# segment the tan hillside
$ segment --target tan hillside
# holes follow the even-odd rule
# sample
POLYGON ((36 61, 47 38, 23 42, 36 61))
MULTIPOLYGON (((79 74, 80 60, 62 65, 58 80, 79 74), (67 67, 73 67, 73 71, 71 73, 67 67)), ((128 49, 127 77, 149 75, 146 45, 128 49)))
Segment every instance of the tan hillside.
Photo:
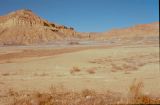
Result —
POLYGON ((65 37, 73 37, 75 34, 75 32, 73 28, 69 28, 65 26, 59 25, 52 23, 49 22, 41 18, 36 15, 30 10, 17 10, 19 11, 12 12, 4 16, 0 16, 0 44, 7 45, 24 44, 24 45, 29 44, 37 43, 42 42, 47 42, 51 41, 55 39, 61 39, 65 37))
POLYGON ((154 22, 156 23, 146 24, 142 24, 127 28, 121 29, 116 29, 103 33, 104 36, 108 38, 114 38, 112 37, 122 38, 126 38, 141 37, 156 36, 160 35, 159 34, 159 22, 154 22))
POLYGON ((83 33, 79 32, 81 33, 76 33, 78 34, 80 38, 84 39, 97 40, 101 40, 116 39, 114 38, 125 40, 123 39, 128 39, 133 40, 139 38, 155 37, 158 37, 159 35, 159 22, 154 22, 156 23, 145 24, 141 24, 131 27, 125 28, 115 29, 108 31, 99 33, 97 32, 83 33))

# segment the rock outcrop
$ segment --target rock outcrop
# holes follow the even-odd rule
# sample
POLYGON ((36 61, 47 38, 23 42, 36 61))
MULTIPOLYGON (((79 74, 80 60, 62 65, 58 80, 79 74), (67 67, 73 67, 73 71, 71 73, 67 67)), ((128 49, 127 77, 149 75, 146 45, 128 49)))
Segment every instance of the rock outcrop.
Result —
POLYGON ((69 28, 65 26, 55 24, 47 21, 34 14, 31 10, 26 10, 18 10, 14 12, 12 12, 4 16, 0 16, 0 44, 5 45, 26 45, 36 43, 49 42, 55 40, 60 40, 66 38, 75 37, 76 33, 73 28, 69 28))

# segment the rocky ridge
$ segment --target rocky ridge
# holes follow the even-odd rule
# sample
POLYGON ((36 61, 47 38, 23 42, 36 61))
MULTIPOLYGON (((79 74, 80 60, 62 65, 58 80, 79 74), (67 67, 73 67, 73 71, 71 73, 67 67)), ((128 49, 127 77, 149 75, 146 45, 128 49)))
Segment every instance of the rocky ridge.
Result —
POLYGON ((12 12, 4 16, 0 16, 0 43, 4 45, 26 45, 36 43, 47 42, 55 40, 60 40, 64 38, 76 37, 75 36, 75 32, 73 28, 64 26, 62 25, 58 25, 54 23, 48 22, 48 21, 41 18, 35 14, 30 10, 26 10, 18 10, 14 12, 12 12))

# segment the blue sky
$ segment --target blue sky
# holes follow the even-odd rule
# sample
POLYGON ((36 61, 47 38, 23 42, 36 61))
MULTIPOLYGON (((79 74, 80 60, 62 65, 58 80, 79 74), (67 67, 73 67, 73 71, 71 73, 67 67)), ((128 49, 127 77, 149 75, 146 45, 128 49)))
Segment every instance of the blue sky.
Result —
POLYGON ((154 22, 159 21, 159 6, 158 4, 159 0, 0 0, 0 15, 3 15, 9 12, 17 10, 27 8, 25 9, 30 9, 35 13, 41 17, 49 21, 54 22, 56 23, 74 27, 76 31, 85 32, 101 32, 116 28, 122 28, 132 26, 137 24, 150 23, 154 22))

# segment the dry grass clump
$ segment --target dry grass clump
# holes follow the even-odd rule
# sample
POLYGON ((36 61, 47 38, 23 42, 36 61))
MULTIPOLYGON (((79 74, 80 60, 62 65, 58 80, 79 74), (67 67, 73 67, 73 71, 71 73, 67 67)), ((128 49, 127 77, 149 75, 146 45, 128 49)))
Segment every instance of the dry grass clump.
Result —
POLYGON ((48 76, 49 74, 44 72, 42 73, 34 73, 34 76, 43 76, 41 77, 45 76, 48 76))
POLYGON ((69 45, 77 45, 81 44, 77 41, 73 41, 69 42, 69 45))
POLYGON ((8 73, 3 73, 0 75, 4 76, 8 76, 12 74, 8 73))
POLYGON ((108 94, 101 94, 97 93, 94 91, 86 89, 81 92, 64 91, 60 91, 60 92, 56 90, 53 90, 47 93, 34 92, 27 95, 23 94, 16 94, 13 101, 11 105, 105 105, 113 103, 116 104, 117 101, 120 101, 120 98, 115 96, 116 97, 112 97, 112 95, 108 94))
POLYGON ((129 89, 129 97, 128 97, 130 101, 130 102, 135 103, 137 103, 138 102, 142 95, 142 91, 144 84, 143 86, 143 82, 137 82, 136 79, 135 79, 129 89))
POLYGON ((71 75, 72 74, 74 74, 81 71, 81 69, 75 66, 70 70, 71 75))
POLYGON ((12 61, 8 60, 6 60, 5 63, 14 63, 12 61))
POLYGON ((89 74, 95 74, 96 72, 96 68, 90 68, 86 70, 89 74))
POLYGON ((138 68, 137 69, 136 65, 130 64, 123 64, 123 68, 129 71, 133 70, 137 70, 138 68))
POLYGON ((113 63, 111 63, 112 69, 113 71, 122 70, 124 69, 122 67, 117 65, 113 63))
POLYGON ((18 96, 19 93, 13 90, 14 89, 9 89, 7 93, 8 93, 9 96, 18 96))
POLYGON ((108 105, 128 104, 160 104, 160 97, 155 98, 155 97, 150 96, 146 95, 143 94, 143 82, 140 82, 136 80, 135 79, 132 85, 131 85, 129 89, 129 93, 127 97, 123 97, 123 95, 122 94, 109 91, 103 93, 99 93, 93 90, 87 89, 80 91, 82 92, 78 92, 70 91, 65 89, 61 90, 59 90, 55 87, 51 87, 49 91, 47 92, 34 92, 26 93, 22 92, 22 93, 15 92, 12 90, 9 91, 9 96, 13 98, 13 102, 9 105, 108 105))
POLYGON ((131 74, 131 72, 129 71, 125 71, 124 74, 131 74))
POLYGON ((11 72, 13 73, 9 72, 4 72, 0 74, 0 75, 5 76, 9 76, 18 75, 18 72, 11 72))
POLYGON ((91 96, 97 95, 96 94, 94 90, 84 89, 84 91, 83 89, 81 93, 82 97, 87 97, 85 98, 89 97, 88 98, 91 96))
POLYGON ((112 57, 111 59, 111 57, 103 58, 94 59, 89 61, 89 63, 98 64, 100 64, 100 66, 109 66, 107 65, 111 66, 111 71, 114 72, 121 71, 125 71, 125 74, 129 74, 131 70, 132 71, 137 70, 141 67, 146 65, 150 63, 157 63, 159 62, 158 55, 157 53, 153 54, 149 54, 137 55, 126 57, 120 57, 116 58, 112 57))
POLYGON ((125 63, 125 64, 122 63, 121 65, 117 65, 113 63, 111 63, 112 69, 111 70, 112 72, 121 71, 125 71, 125 74, 128 74, 130 70, 131 71, 139 69, 138 68, 136 65, 130 64, 125 63))
POLYGON ((87 62, 91 63, 97 63, 97 61, 93 60, 87 62))
POLYGON ((143 89, 144 85, 143 82, 139 81, 138 81, 135 79, 129 89, 129 93, 128 96, 129 102, 127 103, 138 104, 160 104, 160 97, 158 98, 159 97, 154 97, 147 95, 143 94, 143 89))
POLYGON ((103 64, 105 64, 107 61, 103 58, 98 58, 100 59, 95 59, 88 62, 90 63, 103 64))

